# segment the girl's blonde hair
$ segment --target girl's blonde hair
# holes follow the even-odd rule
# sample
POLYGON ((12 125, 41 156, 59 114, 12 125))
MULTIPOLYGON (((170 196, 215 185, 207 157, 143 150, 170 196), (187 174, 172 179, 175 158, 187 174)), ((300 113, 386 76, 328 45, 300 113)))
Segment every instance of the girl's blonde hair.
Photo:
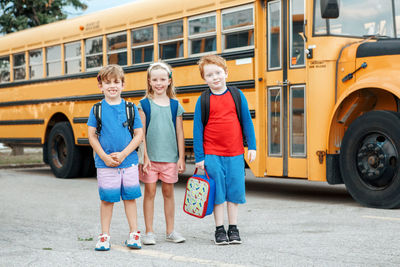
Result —
POLYGON ((176 98, 175 91, 175 89, 172 76, 172 69, 170 65, 166 63, 160 61, 152 64, 148 67, 147 72, 147 88, 145 98, 147 97, 152 98, 152 96, 154 92, 152 88, 151 89, 150 81, 151 71, 159 69, 165 70, 166 71, 171 82, 166 91, 167 96, 174 99, 176 98))

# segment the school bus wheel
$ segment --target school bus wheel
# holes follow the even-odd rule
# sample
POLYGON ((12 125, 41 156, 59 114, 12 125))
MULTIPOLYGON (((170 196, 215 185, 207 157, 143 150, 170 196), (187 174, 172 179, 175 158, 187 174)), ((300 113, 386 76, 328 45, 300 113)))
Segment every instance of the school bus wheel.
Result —
POLYGON ((49 135, 48 142, 48 147, 47 149, 49 164, 52 170, 56 177, 61 178, 67 178, 76 177, 79 173, 81 165, 81 155, 79 147, 75 146, 73 134, 70 124, 67 122, 58 122, 52 129, 49 135))
POLYGON ((342 141, 340 156, 340 168, 342 177, 347 189, 354 199, 363 205, 370 207, 383 208, 395 208, 400 206, 400 180, 399 163, 400 141, 400 118, 398 113, 387 111, 370 111, 355 119, 346 132, 342 141))
POLYGON ((91 147, 80 147, 81 156, 82 158, 82 162, 81 169, 79 173, 79 177, 93 177, 96 175, 96 171, 93 154, 93 151, 91 147))

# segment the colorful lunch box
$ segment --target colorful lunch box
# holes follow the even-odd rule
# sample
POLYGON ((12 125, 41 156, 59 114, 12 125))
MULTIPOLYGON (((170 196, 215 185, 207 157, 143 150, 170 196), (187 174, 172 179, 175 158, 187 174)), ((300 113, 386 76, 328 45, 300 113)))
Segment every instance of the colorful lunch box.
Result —
POLYGON ((197 167, 193 175, 193 176, 188 179, 185 192, 185 197, 183 207, 184 212, 195 217, 202 218, 213 213, 215 196, 215 181, 209 177, 205 170, 205 175, 201 175, 197 174, 197 167))

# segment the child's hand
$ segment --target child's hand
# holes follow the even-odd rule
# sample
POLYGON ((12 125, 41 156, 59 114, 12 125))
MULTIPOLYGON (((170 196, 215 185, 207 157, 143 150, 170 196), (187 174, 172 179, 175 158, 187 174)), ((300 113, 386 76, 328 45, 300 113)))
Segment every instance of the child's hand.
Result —
POLYGON ((256 158, 256 150, 248 150, 248 159, 250 163, 254 161, 256 158))
POLYGON ((114 159, 113 158, 111 155, 105 155, 107 156, 103 159, 102 159, 106 165, 106 166, 111 167, 116 167, 120 165, 120 162, 119 162, 114 159))
POLYGON ((114 159, 112 160, 114 160, 120 163, 118 164, 121 164, 124 160, 126 157, 126 155, 124 153, 120 152, 114 152, 109 155, 114 159))
POLYGON ((183 158, 184 159, 179 159, 177 163, 178 167, 178 173, 182 173, 186 170, 185 159, 183 158))
POLYGON ((143 164, 138 164, 138 167, 139 173, 143 173, 143 164))
POLYGON ((147 174, 151 167, 151 164, 150 160, 146 157, 144 157, 144 162, 142 166, 143 173, 147 174))
POLYGON ((195 164, 196 169, 197 168, 201 168, 200 169, 204 170, 204 161, 205 160, 201 161, 195 164))

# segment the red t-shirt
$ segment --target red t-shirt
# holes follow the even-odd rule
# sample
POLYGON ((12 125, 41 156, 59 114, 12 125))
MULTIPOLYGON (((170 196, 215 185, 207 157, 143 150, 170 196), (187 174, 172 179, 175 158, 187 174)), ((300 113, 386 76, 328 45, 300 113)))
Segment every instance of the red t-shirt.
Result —
POLYGON ((203 145, 205 154, 208 154, 222 156, 236 156, 244 153, 242 131, 238 118, 234 101, 230 92, 227 90, 223 95, 210 95, 210 110, 208 122, 204 130, 204 139, 203 145))

